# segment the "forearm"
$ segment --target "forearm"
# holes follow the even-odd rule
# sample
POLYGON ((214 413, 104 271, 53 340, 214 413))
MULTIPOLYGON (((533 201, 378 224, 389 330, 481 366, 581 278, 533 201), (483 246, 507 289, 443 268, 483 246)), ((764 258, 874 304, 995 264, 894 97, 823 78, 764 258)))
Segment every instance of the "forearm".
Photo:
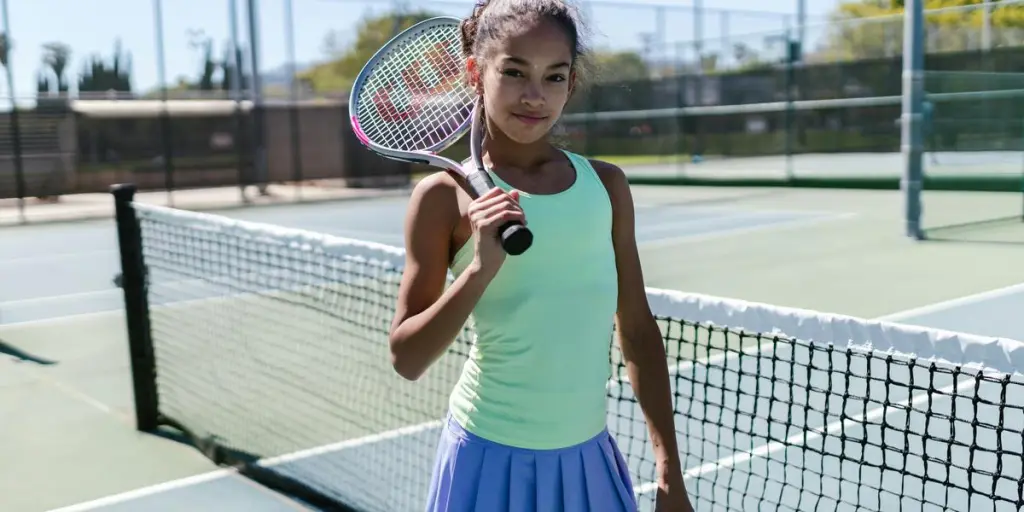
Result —
POLYGON ((404 377, 411 380, 418 379, 436 359, 441 356, 463 328, 473 309, 486 289, 492 276, 471 266, 457 277, 453 282, 431 306, 416 315, 409 317, 393 330, 390 337, 391 349, 394 367, 404 377))
POLYGON ((660 471, 675 471, 679 469, 679 452, 676 437, 674 416, 669 375, 666 362, 666 354, 657 325, 651 321, 651 326, 646 326, 638 332, 628 334, 628 338, 622 340, 623 347, 629 347, 623 352, 631 385, 646 419, 654 453, 660 471))

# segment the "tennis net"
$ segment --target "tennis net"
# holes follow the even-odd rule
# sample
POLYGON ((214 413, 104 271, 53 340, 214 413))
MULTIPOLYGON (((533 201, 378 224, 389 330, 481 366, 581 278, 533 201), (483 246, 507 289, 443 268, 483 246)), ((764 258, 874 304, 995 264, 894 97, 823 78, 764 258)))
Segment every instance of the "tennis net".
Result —
MULTIPOLYGON (((322 509, 396 512, 422 510, 446 400, 472 344, 471 325, 420 381, 406 382, 391 369, 387 337, 404 257, 401 248, 133 202, 130 186, 115 191, 127 324, 130 339, 138 429, 176 428, 213 460, 238 467, 243 474, 322 509)), ((676 424, 687 485, 697 510, 889 510, 894 499, 909 510, 1019 510, 1024 504, 1024 375, 1024 345, 1015 342, 651 288, 647 296, 663 331, 672 377, 676 424)), ((642 510, 653 510, 655 464, 642 412, 627 382, 622 358, 609 332, 608 426, 626 456, 642 510)))

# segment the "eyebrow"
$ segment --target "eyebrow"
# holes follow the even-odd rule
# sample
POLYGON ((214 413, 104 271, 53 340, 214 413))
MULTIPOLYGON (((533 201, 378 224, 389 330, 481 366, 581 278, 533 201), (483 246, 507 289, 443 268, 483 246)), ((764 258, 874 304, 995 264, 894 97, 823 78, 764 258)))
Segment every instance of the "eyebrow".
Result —
MULTIPOLYGON (((509 56, 504 60, 521 65, 527 66, 530 64, 527 60, 520 57, 513 56, 509 56)), ((567 62, 560 62, 549 66, 549 69, 553 69, 565 67, 570 67, 570 64, 567 62)))

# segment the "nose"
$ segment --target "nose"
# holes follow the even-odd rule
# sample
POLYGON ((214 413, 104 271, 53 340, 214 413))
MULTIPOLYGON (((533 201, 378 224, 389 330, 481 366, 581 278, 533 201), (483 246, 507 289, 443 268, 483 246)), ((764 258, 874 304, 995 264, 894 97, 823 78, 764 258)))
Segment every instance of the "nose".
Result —
POLYGON ((521 101, 526 106, 532 108, 538 108, 544 106, 545 100, 543 93, 542 88, 536 84, 530 83, 526 87, 523 93, 521 101))

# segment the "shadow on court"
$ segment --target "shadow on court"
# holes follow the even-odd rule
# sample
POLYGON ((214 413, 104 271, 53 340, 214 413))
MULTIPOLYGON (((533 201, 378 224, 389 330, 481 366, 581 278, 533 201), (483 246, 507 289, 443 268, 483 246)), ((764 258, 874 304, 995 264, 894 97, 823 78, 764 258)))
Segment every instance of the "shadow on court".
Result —
POLYGON ((0 355, 4 355, 12 357, 17 361, 31 363, 43 366, 49 366, 58 364, 57 361, 44 358, 30 353, 0 339, 0 355))

